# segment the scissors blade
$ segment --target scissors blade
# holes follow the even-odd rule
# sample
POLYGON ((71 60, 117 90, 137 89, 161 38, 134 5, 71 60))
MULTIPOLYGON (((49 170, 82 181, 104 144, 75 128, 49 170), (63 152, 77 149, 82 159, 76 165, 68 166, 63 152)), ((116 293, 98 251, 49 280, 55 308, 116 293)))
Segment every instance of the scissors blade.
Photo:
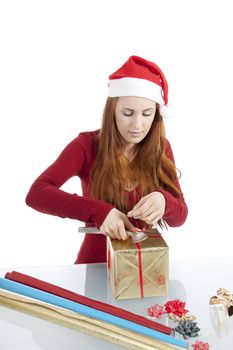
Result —
MULTIPOLYGON (((135 231, 137 232, 126 231, 126 232, 132 239, 133 243, 139 243, 143 241, 149 237, 152 233, 152 232, 147 233, 147 229, 146 231, 135 231)), ((98 234, 103 233, 96 227, 79 227, 78 230, 78 232, 92 234, 98 234)), ((155 234, 155 231, 153 231, 153 234, 155 234)), ((149 231, 151 231, 150 229, 149 231)))

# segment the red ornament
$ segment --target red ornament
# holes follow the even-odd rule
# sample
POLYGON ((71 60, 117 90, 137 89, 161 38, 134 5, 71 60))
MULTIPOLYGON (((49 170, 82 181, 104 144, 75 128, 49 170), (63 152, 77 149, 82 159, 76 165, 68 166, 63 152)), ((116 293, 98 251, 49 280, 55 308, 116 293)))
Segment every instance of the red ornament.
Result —
POLYGON ((192 343, 193 350, 210 350, 210 347, 208 343, 205 343, 201 341, 196 341, 193 345, 192 343))
POLYGON ((147 315, 150 317, 157 318, 161 318, 165 312, 164 307, 160 305, 156 304, 152 306, 147 309, 147 315))
POLYGON ((164 304, 165 308, 165 309, 168 314, 171 313, 178 316, 179 317, 181 317, 189 311, 185 309, 185 302, 180 301, 179 299, 174 299, 176 300, 171 300, 164 304))

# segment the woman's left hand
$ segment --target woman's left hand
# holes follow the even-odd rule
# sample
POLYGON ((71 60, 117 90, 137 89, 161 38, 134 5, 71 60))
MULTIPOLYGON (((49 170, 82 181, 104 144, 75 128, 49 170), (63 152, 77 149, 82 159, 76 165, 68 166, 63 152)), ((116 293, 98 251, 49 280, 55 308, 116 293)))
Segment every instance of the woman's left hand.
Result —
POLYGON ((153 192, 149 194, 140 199, 140 200, 127 215, 129 217, 133 217, 134 219, 138 219, 142 220, 148 224, 153 225, 157 223, 163 216, 165 211, 166 203, 166 202, 165 198, 161 192, 153 192))

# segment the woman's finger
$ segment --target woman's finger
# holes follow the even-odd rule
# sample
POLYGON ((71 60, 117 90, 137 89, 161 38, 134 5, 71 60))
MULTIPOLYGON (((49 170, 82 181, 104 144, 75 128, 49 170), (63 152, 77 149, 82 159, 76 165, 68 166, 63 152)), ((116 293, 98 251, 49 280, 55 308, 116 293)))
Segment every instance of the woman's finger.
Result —
POLYGON ((141 209, 144 205, 145 203, 146 205, 147 200, 144 196, 142 199, 140 199, 138 203, 134 206, 132 210, 128 212, 127 216, 131 217, 131 216, 135 215, 135 211, 137 213, 138 210, 142 210, 141 209))
POLYGON ((157 211, 155 207, 153 206, 151 206, 149 207, 141 212, 141 213, 137 215, 133 215, 134 220, 135 219, 138 219, 145 220, 143 219, 150 215, 156 212, 157 211))
POLYGON ((115 238, 115 236, 114 231, 109 229, 106 233, 106 235, 110 237, 111 238, 115 238))
POLYGON ((117 225, 112 231, 113 233, 113 238, 120 240, 121 240, 121 238, 118 227, 117 225))
POLYGON ((162 215, 160 214, 156 216, 152 215, 148 217, 144 220, 147 224, 152 225, 157 224, 157 222, 161 219, 162 215))
POLYGON ((146 202, 141 205, 141 206, 136 209, 132 209, 128 214, 129 217, 133 217, 136 218, 143 215, 148 211, 150 210, 154 203, 152 203, 149 201, 146 202))
POLYGON ((118 233, 120 237, 119 239, 125 240, 129 237, 128 236, 126 232, 124 224, 122 223, 123 224, 119 224, 118 227, 118 233))

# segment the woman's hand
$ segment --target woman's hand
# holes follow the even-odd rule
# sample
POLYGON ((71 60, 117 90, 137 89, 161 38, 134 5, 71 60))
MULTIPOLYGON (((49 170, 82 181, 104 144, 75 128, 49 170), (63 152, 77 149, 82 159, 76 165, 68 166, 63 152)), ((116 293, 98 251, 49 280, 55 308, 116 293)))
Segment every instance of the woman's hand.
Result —
POLYGON ((165 210, 166 203, 165 198, 161 192, 153 192, 149 194, 140 199, 140 200, 127 215, 129 217, 133 217, 134 219, 138 219, 142 220, 148 224, 153 225, 155 224, 163 217, 165 210))
POLYGON ((104 233, 106 235, 112 238, 122 240, 126 240, 128 237, 126 230, 133 232, 137 231, 138 230, 134 227, 125 214, 114 208, 108 213, 108 214, 100 228, 100 231, 104 233))

